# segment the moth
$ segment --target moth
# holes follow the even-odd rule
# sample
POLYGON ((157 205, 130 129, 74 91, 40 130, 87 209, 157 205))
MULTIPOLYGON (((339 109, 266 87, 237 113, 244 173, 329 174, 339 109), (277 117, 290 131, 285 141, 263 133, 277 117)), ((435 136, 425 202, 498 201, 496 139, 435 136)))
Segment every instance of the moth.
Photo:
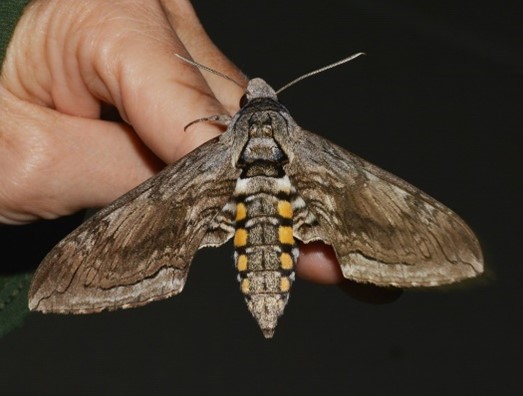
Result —
MULTIPOLYGON (((278 100, 276 92, 261 78, 249 80, 239 112, 227 121, 227 130, 220 136, 204 144, 97 213, 61 241, 45 258, 35 273, 29 293, 30 310, 60 313, 89 313, 140 306, 178 294, 184 287, 192 259, 198 249, 219 246, 233 239, 234 258, 241 290, 249 310, 257 321, 265 337, 271 338, 288 300, 299 252, 297 242, 321 241, 333 248, 344 276, 354 281, 384 286, 411 287, 438 286, 477 276, 483 271, 483 260, 479 244, 472 231, 457 215, 437 201, 399 178, 377 167, 323 138, 301 128, 278 100)), ((341 61, 295 80, 337 65, 341 61)), ((203 66, 179 56, 188 62, 208 70, 203 66)))

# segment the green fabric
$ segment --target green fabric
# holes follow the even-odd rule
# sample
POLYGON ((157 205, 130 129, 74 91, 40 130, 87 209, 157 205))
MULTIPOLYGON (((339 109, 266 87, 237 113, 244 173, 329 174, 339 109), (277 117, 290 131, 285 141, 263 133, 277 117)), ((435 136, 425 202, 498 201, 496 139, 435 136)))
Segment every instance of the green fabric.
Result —
POLYGON ((28 290, 32 276, 32 273, 23 273, 6 276, 0 276, 0 337, 3 336, 14 328, 21 325, 25 317, 28 315, 29 311, 27 307, 27 296, 28 290))
POLYGON ((5 53, 15 27, 25 7, 29 2, 29 0, 0 0, 0 64, 3 64, 5 53))
MULTIPOLYGON (((23 320, 28 313, 27 302, 27 293, 32 275, 24 273, 9 275, 0 275, 0 337, 21 324, 23 320)), ((5 53, 15 27, 25 7, 29 2, 29 0, 0 0, 0 65, 3 64, 5 53)))

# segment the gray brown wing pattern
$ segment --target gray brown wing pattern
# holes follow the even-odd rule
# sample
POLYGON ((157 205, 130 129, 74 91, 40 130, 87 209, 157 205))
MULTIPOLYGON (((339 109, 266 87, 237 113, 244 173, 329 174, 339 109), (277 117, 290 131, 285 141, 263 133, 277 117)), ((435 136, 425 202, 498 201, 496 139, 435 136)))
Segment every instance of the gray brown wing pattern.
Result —
POLYGON ((103 209, 61 241, 46 257, 35 273, 29 294, 29 309, 47 312, 76 313, 98 312, 103 310, 138 306, 179 293, 184 286, 190 263, 204 236, 210 222, 231 196, 237 172, 232 166, 228 147, 215 139, 200 147, 103 209))
POLYGON ((424 193, 402 180, 316 135, 303 130, 297 130, 293 158, 285 170, 298 192, 318 221, 318 225, 303 225, 295 231, 295 236, 302 241, 322 240, 333 247, 345 277, 360 282, 368 282, 380 285, 393 285, 403 287, 440 285, 475 276, 483 271, 482 253, 478 242, 471 230, 455 213, 424 193))

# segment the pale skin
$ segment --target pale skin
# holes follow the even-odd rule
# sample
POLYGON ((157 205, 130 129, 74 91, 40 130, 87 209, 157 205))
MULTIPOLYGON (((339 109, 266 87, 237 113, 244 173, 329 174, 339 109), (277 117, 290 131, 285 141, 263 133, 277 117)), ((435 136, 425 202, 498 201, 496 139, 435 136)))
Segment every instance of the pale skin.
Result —
MULTIPOLYGON (((220 126, 205 122, 195 123, 187 133, 183 127, 195 119, 218 114, 234 114, 238 109, 243 90, 231 82, 184 63, 172 54, 179 53, 226 74, 241 83, 246 83, 246 78, 221 52, 208 37, 189 2, 185 0, 89 0, 32 1, 17 26, 7 52, 0 80, 0 224, 25 224, 41 219, 51 219, 70 214, 85 208, 104 206, 153 175, 168 163, 176 161, 206 141, 224 132, 220 126), (115 108, 125 123, 100 120, 101 110, 109 106, 115 108)), ((320 243, 301 246, 297 274, 302 278, 321 284, 347 284, 331 249, 320 243)))

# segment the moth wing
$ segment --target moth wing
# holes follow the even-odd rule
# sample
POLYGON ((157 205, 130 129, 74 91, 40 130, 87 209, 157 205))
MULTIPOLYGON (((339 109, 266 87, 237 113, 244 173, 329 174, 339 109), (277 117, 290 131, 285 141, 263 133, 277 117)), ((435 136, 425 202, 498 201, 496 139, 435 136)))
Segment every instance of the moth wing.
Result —
MULTIPOLYGON (((29 306, 31 310, 65 313, 88 313, 138 306, 177 294, 183 289, 191 261, 206 233, 207 227, 231 196, 237 171, 231 164, 230 150, 216 138, 198 148, 179 161, 169 166, 153 177, 121 197, 89 219, 60 242, 45 258, 35 273, 29 293, 29 306)), ((224 233, 221 241, 214 240, 215 245, 223 243, 232 235, 224 233)))
POLYGON ((320 240, 333 247, 345 277, 359 282, 369 282, 377 285, 407 287, 441 285, 476 276, 483 271, 482 253, 477 239, 465 223, 454 213, 436 200, 397 177, 375 166, 321 137, 303 130, 297 130, 293 156, 285 169, 298 193, 306 203, 306 210, 311 212, 316 222, 301 222, 295 226, 295 236, 304 242, 320 240))

